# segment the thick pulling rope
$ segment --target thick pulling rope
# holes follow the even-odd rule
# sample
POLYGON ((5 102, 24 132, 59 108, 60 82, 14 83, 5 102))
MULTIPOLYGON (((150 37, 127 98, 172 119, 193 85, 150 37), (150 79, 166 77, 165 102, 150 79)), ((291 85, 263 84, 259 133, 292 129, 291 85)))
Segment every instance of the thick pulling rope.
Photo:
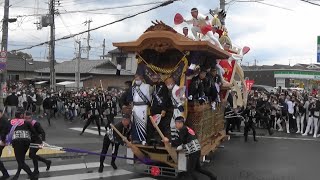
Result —
POLYGON ((46 143, 45 142, 44 146, 40 144, 31 143, 30 146, 30 148, 45 149, 49 149, 53 150, 69 152, 76 153, 82 153, 92 155, 103 156, 108 157, 112 157, 122 159, 133 160, 137 160, 145 164, 148 164, 154 162, 151 159, 147 158, 143 159, 143 160, 136 158, 130 158, 123 156, 116 156, 108 154, 103 154, 90 151, 80 149, 70 148, 56 146, 50 145, 46 143))

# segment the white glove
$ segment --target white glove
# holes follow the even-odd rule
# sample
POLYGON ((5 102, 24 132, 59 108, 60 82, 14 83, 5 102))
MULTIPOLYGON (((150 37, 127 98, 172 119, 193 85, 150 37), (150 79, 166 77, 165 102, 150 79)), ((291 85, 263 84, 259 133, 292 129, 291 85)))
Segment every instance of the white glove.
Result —
POLYGON ((191 94, 188 98, 188 100, 191 100, 189 101, 193 100, 193 96, 191 94))
POLYGON ((179 151, 183 149, 183 146, 181 145, 177 147, 178 152, 179 151))

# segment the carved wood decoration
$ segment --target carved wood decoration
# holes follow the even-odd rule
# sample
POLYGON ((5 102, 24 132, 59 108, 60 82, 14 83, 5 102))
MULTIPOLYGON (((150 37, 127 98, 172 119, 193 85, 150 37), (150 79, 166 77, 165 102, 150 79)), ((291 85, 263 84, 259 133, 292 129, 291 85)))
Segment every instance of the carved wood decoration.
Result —
POLYGON ((139 52, 141 55, 144 50, 151 49, 155 50, 158 52, 162 53, 168 50, 175 49, 181 52, 192 51, 198 51, 207 52, 206 56, 210 57, 212 59, 228 59, 230 55, 229 53, 225 51, 206 41, 194 41, 178 33, 171 27, 167 25, 161 21, 151 22, 154 24, 145 31, 136 41, 128 42, 113 43, 113 45, 119 48, 124 51, 131 52, 139 52))
POLYGON ((156 22, 152 21, 151 21, 154 25, 148 28, 144 33, 151 31, 169 31, 175 33, 177 33, 173 28, 167 25, 161 21, 156 20, 156 22))
POLYGON ((168 50, 168 49, 172 49, 174 48, 173 43, 169 40, 163 39, 159 40, 161 39, 153 41, 147 41, 146 43, 142 44, 141 49, 152 49, 158 52, 162 53, 168 50))

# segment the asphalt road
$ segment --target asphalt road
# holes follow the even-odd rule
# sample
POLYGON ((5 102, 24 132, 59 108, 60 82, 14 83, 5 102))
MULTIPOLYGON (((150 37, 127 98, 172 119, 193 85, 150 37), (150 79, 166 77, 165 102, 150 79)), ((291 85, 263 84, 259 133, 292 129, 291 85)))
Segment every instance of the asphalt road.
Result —
MULTIPOLYGON (((289 135, 282 133, 277 133, 271 137, 265 134, 265 130, 260 130, 259 133, 262 137, 258 137, 259 142, 254 142, 251 136, 246 144, 241 134, 232 137, 229 141, 224 143, 224 148, 220 148, 210 157, 211 163, 205 163, 204 167, 217 175, 219 180, 314 180, 319 179, 318 165, 320 161, 320 141, 311 137, 303 137, 299 135, 289 135)), ((168 179, 166 178, 156 178, 147 176, 139 173, 129 165, 127 165, 125 160, 117 159, 118 170, 114 171, 109 165, 110 159, 105 160, 106 165, 104 173, 101 174, 97 172, 99 164, 99 157, 94 155, 82 156, 76 156, 71 152, 62 157, 49 158, 53 161, 51 172, 45 172, 44 168, 39 178, 45 180, 66 179, 70 180, 87 179, 113 179, 111 180, 130 179, 148 180, 157 179, 168 179)), ((54 145, 66 147, 75 148, 99 152, 102 146, 103 136, 98 136, 96 126, 91 126, 83 136, 78 135, 83 125, 79 120, 72 123, 67 122, 61 119, 56 120, 52 119, 52 126, 48 126, 46 121, 40 120, 47 133, 47 143, 54 145)), ((17 167, 16 162, 8 160, 5 164, 10 173, 14 174, 17 167)), ((125 147, 120 148, 119 156, 125 156, 125 147)), ((199 175, 199 179, 206 179, 206 177, 199 175)), ((20 179, 26 179, 26 175, 22 175, 20 179)), ((32 167, 31 161, 26 162, 32 167)), ((40 163, 40 168, 45 165, 40 163)))

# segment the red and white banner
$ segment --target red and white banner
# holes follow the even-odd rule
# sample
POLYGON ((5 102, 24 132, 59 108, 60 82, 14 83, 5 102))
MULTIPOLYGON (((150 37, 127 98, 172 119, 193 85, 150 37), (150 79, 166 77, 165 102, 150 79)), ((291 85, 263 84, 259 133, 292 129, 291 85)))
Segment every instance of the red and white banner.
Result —
POLYGON ((254 80, 247 80, 245 81, 248 93, 250 90, 251 92, 252 87, 254 83, 254 80))
MULTIPOLYGON (((219 64, 223 69, 225 73, 223 75, 224 80, 229 83, 231 83, 231 81, 233 77, 232 77, 234 73, 236 60, 232 60, 230 61, 226 59, 222 60, 220 60, 219 64)), ((221 99, 225 99, 227 95, 228 90, 222 90, 220 95, 221 97, 221 99)))
POLYGON ((233 73, 236 61, 237 60, 232 60, 230 61, 226 59, 222 60, 219 63, 219 65, 223 68, 225 72, 223 76, 224 80, 230 83, 232 78, 233 73))

